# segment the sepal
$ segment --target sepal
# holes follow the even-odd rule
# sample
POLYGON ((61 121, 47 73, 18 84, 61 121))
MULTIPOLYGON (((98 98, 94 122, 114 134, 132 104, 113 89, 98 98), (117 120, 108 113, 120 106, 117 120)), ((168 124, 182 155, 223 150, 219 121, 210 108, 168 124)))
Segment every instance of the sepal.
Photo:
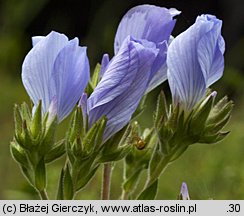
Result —
POLYGON ((161 92, 158 97, 157 101, 156 110, 154 114, 154 126, 156 129, 160 127, 162 123, 168 119, 168 109, 166 100, 165 96, 163 92, 161 92))
POLYGON ((206 126, 206 122, 213 107, 215 97, 216 93, 214 92, 208 96, 193 110, 192 115, 190 119, 189 128, 189 134, 192 138, 193 142, 197 142, 198 141, 202 131, 204 130, 206 126))
POLYGON ((40 101, 34 113, 34 115, 32 119, 30 129, 31 127, 31 133, 34 139, 37 139, 38 135, 39 137, 42 131, 42 117, 41 108, 42 104, 41 101, 40 101))
POLYGON ((95 68, 92 76, 90 81, 88 82, 85 92, 86 92, 88 96, 90 96, 94 90, 100 80, 101 77, 100 76, 101 65, 98 62, 95 68))

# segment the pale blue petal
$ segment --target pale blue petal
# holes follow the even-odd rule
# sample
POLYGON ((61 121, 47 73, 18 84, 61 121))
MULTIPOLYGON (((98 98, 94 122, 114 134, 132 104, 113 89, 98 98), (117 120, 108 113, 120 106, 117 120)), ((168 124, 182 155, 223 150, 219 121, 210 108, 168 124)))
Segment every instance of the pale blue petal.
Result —
POLYGON ((164 79, 163 82, 165 79, 163 78, 165 78, 166 74, 161 74, 166 71, 163 70, 163 69, 166 62, 167 51, 168 47, 168 43, 166 41, 162 41, 164 42, 158 44, 157 47, 159 50, 159 52, 154 62, 151 70, 152 72, 150 80, 151 79, 152 79, 156 73, 162 73, 160 74, 164 77, 159 80, 161 80, 164 79))
POLYGON ((150 81, 146 94, 148 93, 157 87, 161 84, 166 80, 167 80, 167 66, 166 61, 168 46, 173 40, 175 38, 172 36, 171 35, 168 42, 164 41, 163 42, 158 44, 159 52, 156 59, 155 60, 151 70, 152 70, 150 81))
POLYGON ((136 75, 136 71, 139 63, 138 60, 138 56, 137 51, 134 47, 129 36, 124 42, 119 52, 111 61, 108 66, 108 67, 101 80, 98 84, 95 91, 91 95, 89 98, 89 106, 94 108, 94 106, 99 106, 103 104, 107 103, 112 100, 126 90, 132 83, 136 75))
POLYGON ((108 54, 104 54, 101 62, 100 77, 101 79, 108 66, 110 59, 109 60, 109 55, 108 54))
POLYGON ((55 59, 62 48, 68 43, 68 39, 65 35, 54 32, 52 32, 37 43, 30 51, 25 58, 22 67, 22 81, 27 92, 35 105, 39 104, 39 100, 42 100, 42 104, 43 112, 47 112, 50 105, 52 99, 55 94, 55 87, 54 83, 50 80, 55 59))
POLYGON ((160 69, 156 72, 150 81, 147 89, 145 93, 146 94, 148 93, 157 87, 161 84, 166 80, 167 80, 167 67, 166 63, 162 65, 160 69))
POLYGON ((181 188, 180 194, 182 198, 182 200, 190 200, 189 194, 187 186, 188 185, 184 182, 183 181, 181 188))
POLYGON ((172 99, 174 104, 178 104, 180 101, 180 92, 178 92, 176 80, 175 82, 174 77, 172 77, 172 73, 167 73, 167 76, 171 92, 172 96, 172 99))
POLYGON ((87 93, 83 93, 79 101, 78 106, 81 107, 82 111, 84 116, 83 117, 87 115, 87 93))
POLYGON ((223 57, 224 49, 224 41, 221 35, 221 31, 222 21, 221 21, 217 19, 213 16, 209 16, 205 15, 206 16, 201 16, 201 21, 204 22, 213 23, 212 29, 208 32, 202 36, 202 37, 199 41, 197 50, 198 54, 198 60, 204 76, 206 81, 206 86, 208 87, 215 82, 223 75, 224 65, 224 55, 223 57))
POLYGON ((191 109, 205 94, 207 86, 208 87, 214 82, 218 80, 223 75, 224 61, 223 56, 225 43, 221 35, 221 28, 222 22, 212 15, 202 15, 197 18, 195 23, 187 30, 174 39, 169 47, 167 59, 168 73, 168 78, 174 102, 177 103, 182 103, 185 109, 191 109))
POLYGON ((172 8, 168 9, 168 10, 172 17, 173 17, 178 15, 182 12, 180 11, 175 8, 172 8))
POLYGON ((147 61, 141 62, 138 68, 137 73, 137 77, 133 82, 131 86, 121 95, 114 100, 107 108, 107 116, 109 120, 106 127, 104 136, 104 140, 106 140, 114 134, 121 129, 130 121, 131 117, 135 111, 141 99, 145 93, 146 88, 147 88, 150 75, 149 71, 152 64, 156 57, 154 53, 146 51, 141 51, 139 58, 142 59, 147 59, 147 61))
POLYGON ((178 102, 182 103, 185 109, 190 109, 204 96, 206 89, 206 85, 205 80, 198 62, 197 53, 197 47, 199 39, 205 32, 208 32, 211 27, 206 23, 196 23, 189 28, 189 29, 182 33, 173 40, 169 47, 167 57, 167 62, 169 78, 169 82, 171 89, 173 98, 177 98, 180 100, 174 102, 178 102), (173 95, 177 93, 179 95, 173 95))
MULTIPOLYGON (((157 55, 158 50, 155 50, 150 48, 146 48, 141 44, 132 40, 128 44, 129 53, 128 51, 126 60, 130 62, 130 58, 133 58, 133 64, 129 64, 129 67, 123 72, 127 74, 133 73, 132 79, 129 86, 121 91, 113 99, 108 101, 108 99, 106 103, 99 103, 99 101, 91 107, 91 102, 90 98, 88 99, 89 119, 89 124, 91 125, 100 118, 105 115, 108 119, 107 125, 105 131, 104 140, 106 140, 112 136, 115 133, 124 127, 129 121, 131 117, 138 105, 147 88, 150 76, 150 69, 157 55), (134 63, 136 63, 136 67, 134 69, 134 63), (100 104, 99 107, 97 104, 100 104)), ((113 69, 113 73, 116 73, 117 69, 115 66, 113 69)), ((114 58, 119 58, 119 52, 114 58)), ((112 63, 110 63, 108 69, 109 71, 109 68, 112 63)), ((104 75, 106 77, 107 70, 104 75)), ((96 88, 93 92, 96 93, 96 88)), ((117 67, 121 67, 118 64, 117 67)), ((120 85, 124 85, 121 82, 120 85)), ((123 57, 126 58, 125 54, 123 57)))
POLYGON ((164 40, 168 41, 170 35, 173 29, 175 24, 175 20, 172 20, 174 16, 181 13, 175 9, 171 9, 169 10, 165 8, 151 5, 141 5, 133 8, 128 11, 122 19, 117 30, 114 45, 114 50, 115 54, 117 54, 125 38, 129 35, 136 39, 143 39, 157 43, 163 42, 164 40))
POLYGON ((56 92, 58 108, 58 117, 60 122, 63 119, 71 112, 83 93, 86 86, 89 80, 90 75, 89 65, 88 59, 86 53, 86 47, 82 47, 78 46, 78 40, 79 39, 75 38, 68 43, 60 52, 57 57, 54 64, 53 75, 52 77, 55 83, 56 87, 56 92))
POLYGON ((33 47, 40 41, 46 37, 44 36, 34 36, 36 37, 32 37, 32 45, 33 47))

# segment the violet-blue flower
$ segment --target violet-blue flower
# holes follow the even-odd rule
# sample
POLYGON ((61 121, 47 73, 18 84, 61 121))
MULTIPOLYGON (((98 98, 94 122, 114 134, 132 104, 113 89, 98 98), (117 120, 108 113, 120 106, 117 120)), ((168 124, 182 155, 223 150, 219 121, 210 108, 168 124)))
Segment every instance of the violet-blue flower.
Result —
POLYGON ((151 71, 150 69, 157 56, 159 51, 153 43, 142 43, 128 36, 123 42, 117 54, 112 59, 107 66, 102 78, 88 99, 88 109, 89 127, 100 118, 105 115, 108 120, 103 139, 106 140, 122 128, 128 123, 137 107, 148 86, 149 80, 151 76, 151 71))
POLYGON ((190 198, 187 185, 184 181, 181 186, 180 195, 180 199, 185 200, 190 200, 190 198))
POLYGON ((224 67, 224 58, 223 56, 225 48, 225 43, 221 33, 222 21, 211 15, 202 15, 197 17, 196 21, 192 26, 175 38, 169 46, 167 58, 168 74, 168 79, 174 103, 178 103, 182 105, 183 108, 187 110, 191 109, 205 96, 207 88, 222 76, 224 67))
POLYGON ((27 92, 34 104, 34 110, 41 99, 42 105, 42 112, 45 113, 49 112, 52 115, 57 115, 59 121, 63 120, 72 110, 83 93, 86 86, 89 80, 89 64, 86 52, 86 47, 80 47, 78 44, 79 42, 77 38, 70 40, 64 35, 53 31, 45 37, 40 36, 32 38, 33 43, 33 47, 27 55, 24 60, 22 68, 22 80, 27 92))
POLYGON ((169 9, 152 5, 141 5, 135 7, 131 9, 125 14, 120 23, 118 27, 115 39, 114 46, 114 50, 115 54, 117 54, 125 38, 129 35, 136 39, 136 40, 140 40, 145 43, 149 42, 154 43, 159 50, 157 57, 154 62, 151 69, 152 71, 150 79, 150 83, 148 87, 147 92, 151 91, 153 89, 167 79, 166 56, 169 39, 172 31, 175 25, 176 20, 172 18, 181 12, 173 8, 169 9))

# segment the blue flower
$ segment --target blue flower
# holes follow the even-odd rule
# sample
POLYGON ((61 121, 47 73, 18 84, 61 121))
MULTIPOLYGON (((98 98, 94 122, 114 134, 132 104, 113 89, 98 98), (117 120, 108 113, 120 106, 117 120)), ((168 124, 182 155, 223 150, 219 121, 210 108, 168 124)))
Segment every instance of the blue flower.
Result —
POLYGON ((87 101, 89 125, 90 126, 100 118, 105 115, 108 120, 103 139, 106 140, 126 125, 131 118, 147 88, 151 75, 151 67, 157 56, 159 51, 154 44, 149 42, 145 43, 135 40, 132 37, 128 36, 124 41, 118 52, 107 65, 101 80, 96 87, 90 96, 87 101))
POLYGON ((52 115, 57 115, 59 121, 62 121, 72 110, 82 95, 89 80, 89 64, 86 52, 86 47, 80 47, 78 44, 79 42, 77 38, 70 40, 63 34, 52 32, 45 37, 38 36, 32 38, 33 43, 33 47, 27 55, 24 60, 22 68, 22 80, 27 92, 34 104, 34 110, 41 99, 42 103, 42 112, 45 113, 49 112, 52 115))
POLYGON ((170 45, 168 51, 167 59, 168 75, 168 79, 174 103, 179 103, 186 110, 190 110, 205 96, 207 88, 222 76, 224 68, 224 58, 223 56, 225 48, 225 43, 221 33, 222 21, 211 15, 202 15, 197 17, 196 22, 189 28, 174 39, 170 45))
POLYGON ((173 8, 172 9, 168 9, 151 5, 141 5, 133 8, 128 11, 122 19, 117 30, 114 45, 114 50, 115 54, 117 54, 125 38, 129 35, 136 39, 141 41, 142 43, 146 43, 150 42, 155 44, 155 45, 159 50, 157 57, 154 62, 151 69, 152 71, 150 79, 150 83, 147 89, 147 93, 148 92, 153 89, 167 79, 166 57, 167 49, 171 33, 174 27, 176 21, 172 18, 181 12, 173 8))
POLYGON ((181 186, 180 195, 180 199, 183 200, 190 200, 188 189, 187 185, 184 181, 181 186))

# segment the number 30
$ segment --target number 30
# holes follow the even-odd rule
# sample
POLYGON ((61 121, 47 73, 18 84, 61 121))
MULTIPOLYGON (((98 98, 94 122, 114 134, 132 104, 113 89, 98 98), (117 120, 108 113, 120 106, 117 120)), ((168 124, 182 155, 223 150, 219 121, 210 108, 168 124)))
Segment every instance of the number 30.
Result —
POLYGON ((240 212, 240 204, 229 204, 230 210, 227 212, 240 212))

